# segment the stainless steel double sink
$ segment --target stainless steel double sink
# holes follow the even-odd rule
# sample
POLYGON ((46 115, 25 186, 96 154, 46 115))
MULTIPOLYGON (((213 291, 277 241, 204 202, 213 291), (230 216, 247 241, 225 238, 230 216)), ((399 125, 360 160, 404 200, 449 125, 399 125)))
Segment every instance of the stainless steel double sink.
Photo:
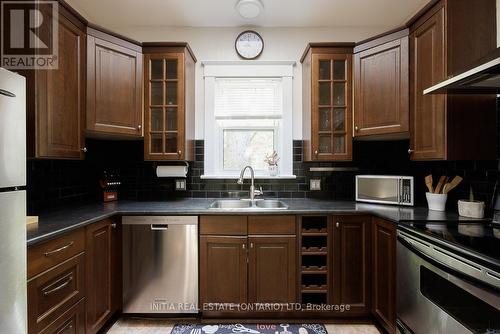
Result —
POLYGON ((288 205, 283 202, 279 200, 271 200, 259 199, 254 201, 246 200, 217 200, 211 203, 208 209, 229 210, 239 210, 237 209, 246 210, 250 209, 261 210, 283 210, 288 209, 288 205))

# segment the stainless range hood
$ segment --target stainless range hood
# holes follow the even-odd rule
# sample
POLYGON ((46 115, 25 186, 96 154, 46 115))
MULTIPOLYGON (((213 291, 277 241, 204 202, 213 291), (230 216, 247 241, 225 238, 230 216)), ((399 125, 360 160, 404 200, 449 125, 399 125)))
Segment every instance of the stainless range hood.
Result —
POLYGON ((424 94, 439 94, 443 93, 466 94, 488 94, 493 93, 500 94, 500 48, 497 49, 464 72, 454 76, 423 91, 424 94))

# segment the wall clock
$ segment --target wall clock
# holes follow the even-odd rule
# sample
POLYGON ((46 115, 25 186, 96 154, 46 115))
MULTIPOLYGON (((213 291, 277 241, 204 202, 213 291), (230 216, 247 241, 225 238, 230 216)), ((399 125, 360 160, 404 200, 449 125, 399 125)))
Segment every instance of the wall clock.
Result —
POLYGON ((239 34, 236 39, 235 46, 236 51, 239 56, 245 59, 254 59, 258 57, 262 52, 264 47, 264 43, 262 37, 255 31, 248 30, 239 34))

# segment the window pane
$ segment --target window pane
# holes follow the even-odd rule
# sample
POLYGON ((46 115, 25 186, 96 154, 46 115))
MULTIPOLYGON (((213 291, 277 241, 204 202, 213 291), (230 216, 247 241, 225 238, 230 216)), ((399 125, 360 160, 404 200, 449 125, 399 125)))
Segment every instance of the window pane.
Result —
POLYGON ((329 108, 320 108, 319 111, 320 109, 319 127, 320 131, 330 131, 331 129, 331 109, 329 108))
POLYGON ((345 84, 343 83, 335 83, 333 88, 334 92, 334 105, 338 106, 342 106, 345 105, 345 84))
POLYGON ((341 132, 345 131, 345 109, 343 108, 338 108, 334 109, 334 131, 338 131, 341 132))
POLYGON ((321 82, 319 85, 319 104, 322 105, 330 105, 331 103, 331 83, 327 82, 321 82))
POLYGON ((253 130, 249 129, 225 129, 223 132, 224 159, 223 164, 223 170, 239 170, 246 165, 250 165, 256 170, 264 170, 268 168, 264 161, 265 157, 274 151, 274 130, 263 130, 257 129, 253 130))
POLYGON ((320 135, 319 138, 319 153, 331 153, 332 151, 331 142, 332 140, 330 135, 320 135))
POLYGON ((166 142, 165 147, 165 152, 168 153, 177 153, 177 134, 175 133, 167 133, 165 139, 166 142))
POLYGON ((154 79, 163 79, 163 60, 159 59, 153 59, 155 60, 151 60, 151 78, 154 79))
POLYGON ((177 82, 167 82, 166 85, 167 89, 166 96, 167 94, 166 103, 168 105, 177 105, 177 82))
POLYGON ((162 134, 152 133, 151 136, 151 153, 162 153, 163 151, 163 136, 162 134))
POLYGON ((163 105, 163 82, 151 82, 151 95, 150 99, 151 101, 151 105, 163 105))
POLYGON ((334 61, 334 79, 337 80, 344 80, 345 78, 345 61, 343 60, 339 61, 334 61))
POLYGON ((329 60, 320 60, 319 63, 319 76, 320 80, 330 80, 330 71, 331 73, 330 67, 331 61, 329 60))
POLYGON ((177 79, 177 60, 166 60, 166 79, 177 79))
POLYGON ((175 107, 169 107, 167 108, 166 109, 166 118, 167 116, 166 123, 166 130, 169 131, 176 131, 177 129, 177 108, 175 107))
POLYGON ((345 137, 343 136, 335 136, 334 139, 334 153, 344 153, 346 152, 345 147, 345 137))
POLYGON ((151 108, 151 131, 163 131, 163 108, 151 108))

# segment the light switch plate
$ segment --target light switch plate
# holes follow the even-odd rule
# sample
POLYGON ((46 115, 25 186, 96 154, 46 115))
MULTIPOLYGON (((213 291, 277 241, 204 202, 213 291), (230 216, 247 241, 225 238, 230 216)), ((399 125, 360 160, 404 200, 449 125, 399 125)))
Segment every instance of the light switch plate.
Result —
POLYGON ((176 179, 175 182, 175 190, 179 191, 186 190, 186 180, 184 179, 176 179))
POLYGON ((310 190, 313 191, 321 190, 321 179, 310 179, 310 190))

